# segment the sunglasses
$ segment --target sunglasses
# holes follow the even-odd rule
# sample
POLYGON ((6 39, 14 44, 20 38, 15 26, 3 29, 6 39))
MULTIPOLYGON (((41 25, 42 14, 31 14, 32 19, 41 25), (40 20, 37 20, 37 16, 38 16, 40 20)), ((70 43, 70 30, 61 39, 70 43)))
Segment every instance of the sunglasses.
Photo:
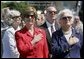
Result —
POLYGON ((13 19, 16 18, 14 19, 20 18, 20 16, 16 16, 11 18, 13 19))
POLYGON ((24 16, 27 18, 32 17, 30 18, 35 18, 35 15, 28 15, 24 16))
POLYGON ((69 20, 73 18, 71 16, 67 16, 65 17, 60 18, 64 20, 70 19, 69 20))
POLYGON ((53 13, 56 14, 59 12, 55 11, 48 11, 50 15, 51 14, 53 13))

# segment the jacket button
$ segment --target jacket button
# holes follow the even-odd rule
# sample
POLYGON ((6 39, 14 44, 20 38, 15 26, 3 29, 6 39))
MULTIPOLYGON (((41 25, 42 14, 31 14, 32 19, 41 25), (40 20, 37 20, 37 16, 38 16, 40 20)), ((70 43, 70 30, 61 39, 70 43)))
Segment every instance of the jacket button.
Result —
POLYGON ((66 52, 64 49, 64 54, 66 52))
POLYGON ((70 50, 67 49, 66 51, 68 52, 70 50))

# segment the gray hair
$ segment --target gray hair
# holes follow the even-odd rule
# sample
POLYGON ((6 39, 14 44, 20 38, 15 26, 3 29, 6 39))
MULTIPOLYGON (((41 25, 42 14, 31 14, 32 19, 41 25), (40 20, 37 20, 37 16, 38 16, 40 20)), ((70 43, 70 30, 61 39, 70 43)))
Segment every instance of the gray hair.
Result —
POLYGON ((65 13, 69 13, 72 17, 73 22, 74 21, 74 17, 73 12, 69 9, 64 9, 60 11, 57 16, 57 20, 59 21, 63 15, 65 13))
POLYGON ((8 19, 9 14, 10 10, 7 6, 6 8, 1 9, 1 19, 5 20, 8 19))
POLYGON ((13 17, 20 16, 21 14, 19 11, 15 10, 10 10, 9 17, 8 15, 9 19, 8 17, 8 22, 10 26, 12 25, 14 21, 13 17))

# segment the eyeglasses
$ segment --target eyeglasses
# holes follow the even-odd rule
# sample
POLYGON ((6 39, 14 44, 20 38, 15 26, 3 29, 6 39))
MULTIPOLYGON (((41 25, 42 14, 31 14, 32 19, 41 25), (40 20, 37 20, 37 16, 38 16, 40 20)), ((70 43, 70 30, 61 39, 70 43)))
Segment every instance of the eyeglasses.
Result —
POLYGON ((16 19, 21 17, 19 16, 14 16, 16 17, 12 17, 12 19, 16 19))
POLYGON ((16 19, 21 20, 23 19, 19 16, 14 16, 16 17, 12 17, 12 19, 15 19, 18 20, 16 19))
POLYGON ((64 20, 69 19, 69 20, 73 18, 71 16, 68 16, 60 18, 64 20))
POLYGON ((35 15, 28 15, 24 16, 27 18, 32 17, 30 18, 35 18, 35 15))
POLYGON ((55 11, 48 11, 50 15, 52 13, 57 14, 59 12, 55 11))

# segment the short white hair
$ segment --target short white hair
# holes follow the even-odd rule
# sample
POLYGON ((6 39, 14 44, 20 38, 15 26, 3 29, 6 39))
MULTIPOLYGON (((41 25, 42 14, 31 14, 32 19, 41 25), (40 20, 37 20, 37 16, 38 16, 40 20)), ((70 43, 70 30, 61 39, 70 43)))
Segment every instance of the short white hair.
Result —
POLYGON ((72 11, 69 9, 64 9, 60 11, 57 16, 57 20, 60 20, 64 13, 69 13, 72 17, 74 21, 74 16, 72 11))
POLYGON ((16 10, 12 10, 11 9, 10 14, 11 17, 20 16, 22 14, 18 11, 16 10))
POLYGON ((56 6, 49 6, 46 11, 50 11, 52 8, 53 11, 57 11, 58 10, 54 7, 56 6))
POLYGON ((21 14, 19 11, 15 10, 10 10, 9 17, 9 21, 7 22, 11 25, 14 21, 14 19, 12 17, 20 16, 21 14))

